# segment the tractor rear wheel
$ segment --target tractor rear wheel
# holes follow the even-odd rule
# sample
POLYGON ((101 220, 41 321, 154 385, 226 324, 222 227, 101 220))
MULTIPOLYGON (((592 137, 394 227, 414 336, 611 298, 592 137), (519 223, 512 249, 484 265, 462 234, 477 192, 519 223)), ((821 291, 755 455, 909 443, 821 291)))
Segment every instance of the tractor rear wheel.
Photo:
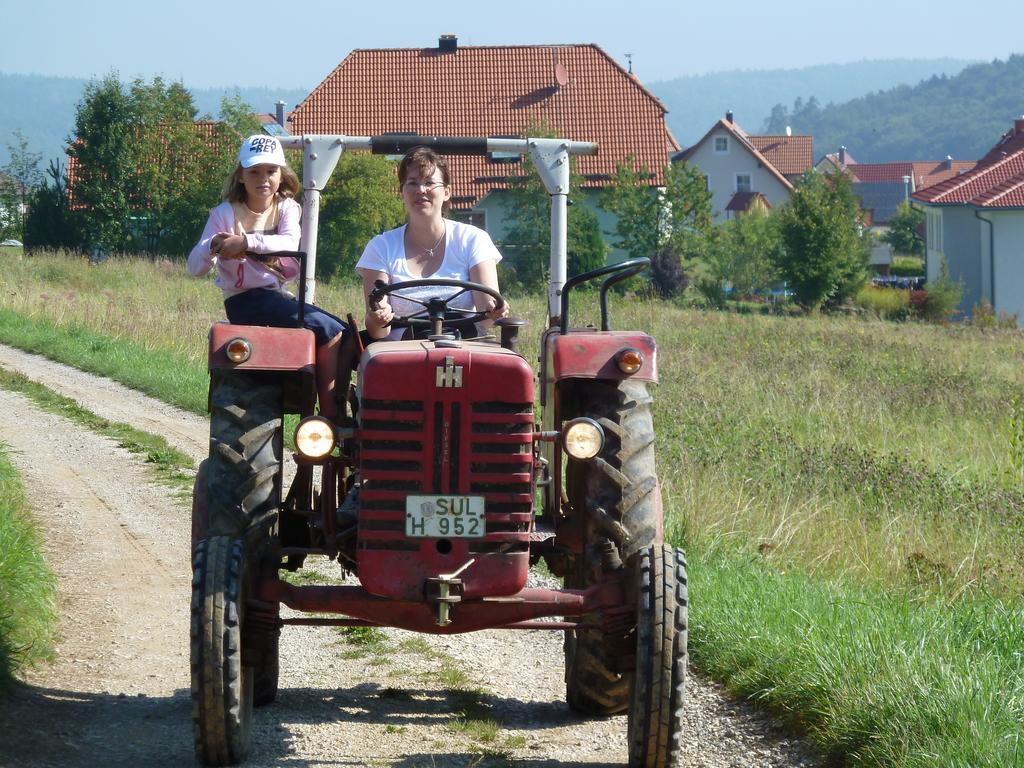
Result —
POLYGON ((257 556, 275 528, 281 495, 282 441, 282 388, 279 380, 273 375, 232 371, 213 371, 211 383, 211 442, 207 471, 209 517, 206 536, 222 535, 243 538, 249 555, 257 556))
MULTIPOLYGON (((624 578, 622 563, 634 560, 638 550, 661 540, 661 500, 655 468, 652 400, 643 382, 631 381, 613 382, 579 381, 570 396, 577 405, 566 409, 566 418, 585 415, 600 422, 607 440, 600 456, 588 462, 568 461, 566 482, 567 493, 575 513, 586 517, 584 550, 576 557, 573 571, 566 579, 566 587, 584 589, 606 578, 624 578)), ((594 629, 565 631, 566 697, 573 710, 602 717, 628 710, 634 640, 631 626, 605 631, 594 629)))
POLYGON ((216 536, 200 540, 193 554, 193 576, 190 641, 192 714, 196 757, 204 764, 217 766, 234 765, 244 760, 250 748, 253 698, 253 669, 242 664, 242 637, 245 618, 245 559, 242 541, 230 537, 216 536))
POLYGON ((637 603, 636 667, 633 678, 628 719, 629 767, 634 768, 664 768, 677 765, 687 670, 688 603, 687 567, 684 553, 664 544, 640 551, 634 577, 637 603))

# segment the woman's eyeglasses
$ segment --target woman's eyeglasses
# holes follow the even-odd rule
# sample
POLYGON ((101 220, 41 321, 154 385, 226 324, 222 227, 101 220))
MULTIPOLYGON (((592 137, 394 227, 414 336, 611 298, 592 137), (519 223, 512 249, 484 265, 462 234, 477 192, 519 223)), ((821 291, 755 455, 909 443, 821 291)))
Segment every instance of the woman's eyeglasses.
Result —
POLYGON ((404 190, 415 191, 423 190, 428 192, 436 189, 445 187, 447 185, 442 181, 430 181, 422 182, 409 180, 403 183, 404 190))

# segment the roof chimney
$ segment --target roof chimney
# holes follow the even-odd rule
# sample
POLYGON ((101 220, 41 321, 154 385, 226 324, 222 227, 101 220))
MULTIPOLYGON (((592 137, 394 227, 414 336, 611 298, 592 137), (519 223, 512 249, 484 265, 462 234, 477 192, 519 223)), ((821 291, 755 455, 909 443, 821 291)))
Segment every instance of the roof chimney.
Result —
POLYGON ((846 163, 846 146, 840 146, 838 156, 839 163, 841 167, 845 167, 846 163))
POLYGON ((1015 120, 1014 125, 1014 134, 1020 134, 1024 133, 1024 115, 1019 119, 1015 120))
POLYGON ((732 124, 734 121, 734 114, 731 110, 727 110, 725 114, 725 119, 726 119, 728 123, 732 124))
POLYGON ((456 52, 458 44, 456 35, 452 34, 443 34, 439 36, 438 49, 442 52, 456 52))
POLYGON ((275 117, 276 121, 281 127, 285 127, 285 103, 283 100, 279 100, 276 104, 276 110, 275 117))
POLYGON ((944 170, 951 170, 953 162, 951 155, 947 155, 943 164, 944 170))

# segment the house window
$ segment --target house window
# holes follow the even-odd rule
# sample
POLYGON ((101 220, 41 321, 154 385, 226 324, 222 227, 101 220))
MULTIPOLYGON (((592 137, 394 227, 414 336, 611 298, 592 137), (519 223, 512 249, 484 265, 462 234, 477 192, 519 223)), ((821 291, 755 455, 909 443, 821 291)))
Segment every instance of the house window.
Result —
POLYGON ((941 210, 928 210, 926 217, 926 243, 929 250, 942 253, 943 249, 942 214, 941 210))
POLYGON ((724 136, 716 136, 714 139, 714 151, 717 153, 728 153, 729 149, 728 141, 728 137, 724 136))
POLYGON ((481 229, 486 230, 486 213, 483 211, 452 211, 450 215, 453 219, 476 227, 481 229))
POLYGON ((751 178, 750 174, 736 174, 736 192, 747 192, 751 191, 751 178))

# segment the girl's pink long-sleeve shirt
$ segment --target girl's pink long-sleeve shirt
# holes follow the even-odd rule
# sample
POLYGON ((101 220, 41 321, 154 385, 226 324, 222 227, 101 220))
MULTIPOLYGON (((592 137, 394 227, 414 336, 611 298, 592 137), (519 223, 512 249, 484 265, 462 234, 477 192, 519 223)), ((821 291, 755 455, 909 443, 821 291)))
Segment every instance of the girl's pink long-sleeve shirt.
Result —
MULTIPOLYGON (((255 259, 220 259, 210 251, 210 243, 214 236, 220 232, 237 233, 236 219, 230 202, 226 201, 212 209, 200 239, 191 251, 187 261, 187 270, 194 276, 205 276, 216 263, 218 271, 214 283, 224 291, 224 298, 255 288, 268 288, 281 290, 284 283, 294 280, 299 275, 299 261, 293 257, 281 258, 280 274, 255 259)), ((292 198, 283 198, 278 202, 279 216, 276 233, 246 233, 246 250, 261 253, 299 250, 301 206, 292 198)))

